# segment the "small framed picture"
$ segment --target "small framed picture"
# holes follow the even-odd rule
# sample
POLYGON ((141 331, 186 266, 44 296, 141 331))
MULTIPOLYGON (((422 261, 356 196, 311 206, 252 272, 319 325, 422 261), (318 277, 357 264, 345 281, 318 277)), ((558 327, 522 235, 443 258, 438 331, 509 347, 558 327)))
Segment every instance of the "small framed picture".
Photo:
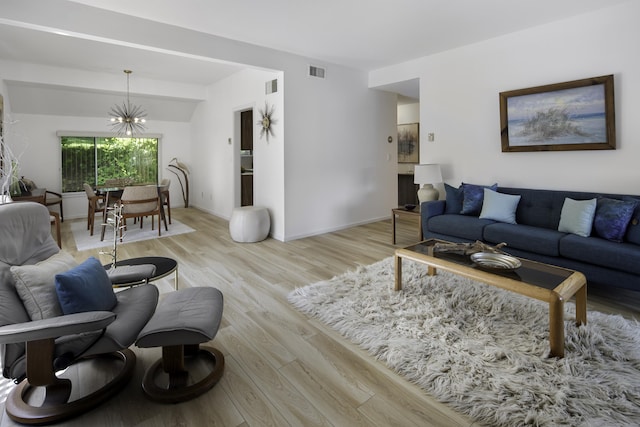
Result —
POLYGON ((398 163, 419 163, 419 123, 413 123, 411 124, 402 124, 397 126, 398 136, 397 135, 398 147, 398 163))

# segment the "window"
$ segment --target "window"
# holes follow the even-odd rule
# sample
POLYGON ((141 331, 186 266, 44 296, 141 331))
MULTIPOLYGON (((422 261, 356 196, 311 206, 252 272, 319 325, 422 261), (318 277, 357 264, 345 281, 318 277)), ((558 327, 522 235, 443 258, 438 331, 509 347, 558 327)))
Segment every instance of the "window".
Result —
POLYGON ((62 192, 73 192, 84 191, 83 184, 87 183, 93 186, 102 185, 107 180, 128 178, 135 183, 157 183, 158 171, 158 138, 130 138, 61 136, 62 164, 62 192))

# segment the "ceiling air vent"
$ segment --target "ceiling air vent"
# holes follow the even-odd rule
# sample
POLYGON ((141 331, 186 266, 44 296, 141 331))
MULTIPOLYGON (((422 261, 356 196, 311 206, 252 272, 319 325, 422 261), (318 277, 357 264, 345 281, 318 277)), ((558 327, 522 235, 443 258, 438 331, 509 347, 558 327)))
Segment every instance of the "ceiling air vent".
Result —
POLYGON ((265 83, 265 93, 268 94, 276 93, 277 91, 277 79, 275 79, 265 83))
POLYGON ((325 69, 317 66, 310 65, 309 68, 309 75, 313 77, 323 78, 324 80, 325 76, 325 69))

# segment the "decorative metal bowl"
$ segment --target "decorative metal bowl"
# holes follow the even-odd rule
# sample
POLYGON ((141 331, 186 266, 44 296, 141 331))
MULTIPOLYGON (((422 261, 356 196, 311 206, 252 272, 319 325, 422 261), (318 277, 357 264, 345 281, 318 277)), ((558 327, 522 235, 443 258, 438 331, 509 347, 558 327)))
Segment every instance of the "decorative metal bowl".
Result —
POLYGON ((414 204, 405 204, 404 206, 405 210, 411 211, 415 209, 416 207, 416 205, 414 204))
POLYGON ((522 265, 520 260, 512 256, 504 254, 487 252, 478 252, 471 255, 470 257, 473 262, 479 266, 485 268, 499 270, 513 270, 518 268, 522 265))

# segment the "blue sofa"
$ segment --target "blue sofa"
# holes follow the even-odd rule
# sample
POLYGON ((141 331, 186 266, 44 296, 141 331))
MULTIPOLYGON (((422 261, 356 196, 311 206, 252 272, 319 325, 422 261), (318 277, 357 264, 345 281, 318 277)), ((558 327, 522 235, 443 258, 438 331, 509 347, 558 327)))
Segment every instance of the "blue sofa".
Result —
POLYGON ((504 250, 512 255, 579 271, 586 275, 589 285, 616 287, 640 291, 640 196, 518 188, 492 187, 497 193, 520 196, 515 213, 515 224, 484 218, 477 214, 461 214, 459 206, 463 184, 458 190, 445 184, 448 199, 421 203, 421 216, 424 239, 435 238, 456 242, 472 242, 477 240, 493 245, 503 242, 507 244, 504 250), (632 202, 632 216, 625 228, 624 236, 620 242, 601 237, 594 233, 586 237, 558 230, 565 198, 580 200, 597 199, 598 205, 602 199, 632 202))

